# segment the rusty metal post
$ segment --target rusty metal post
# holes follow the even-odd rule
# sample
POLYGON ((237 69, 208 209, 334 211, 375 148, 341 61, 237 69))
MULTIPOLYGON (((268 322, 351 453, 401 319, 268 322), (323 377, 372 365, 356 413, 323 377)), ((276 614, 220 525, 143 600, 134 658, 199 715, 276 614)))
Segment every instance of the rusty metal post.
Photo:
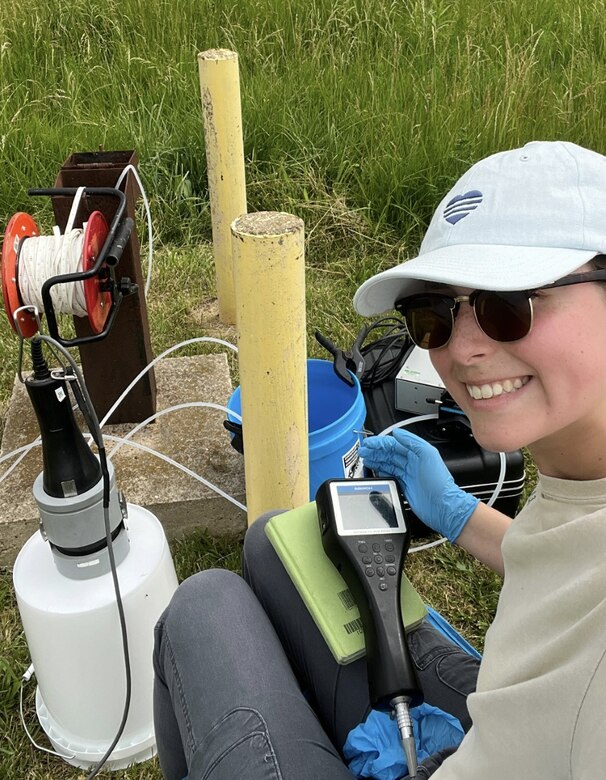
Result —
MULTIPOLYGON (((140 258, 140 246, 135 226, 118 266, 118 276, 129 278, 138 285, 138 293, 123 298, 112 332, 102 341, 79 347, 83 371, 97 415, 102 418, 120 394, 135 377, 153 358, 144 290, 145 282, 142 273, 140 258)), ((55 182, 55 187, 114 187, 121 173, 128 164, 136 165, 138 160, 135 151, 73 153, 64 163, 55 182)), ((109 420, 110 424, 140 422, 156 412, 156 386, 153 368, 135 386, 109 420)), ((76 225, 85 221, 92 210, 99 209, 110 223, 116 211, 116 199, 101 197, 91 197, 82 200, 76 219, 76 225)), ((126 214, 135 220, 135 206, 139 191, 134 176, 130 172, 121 187, 127 196, 126 214)), ((73 199, 64 197, 52 197, 56 224, 64 231, 73 199)), ((86 318, 74 318, 77 336, 91 335, 90 327, 86 318)))

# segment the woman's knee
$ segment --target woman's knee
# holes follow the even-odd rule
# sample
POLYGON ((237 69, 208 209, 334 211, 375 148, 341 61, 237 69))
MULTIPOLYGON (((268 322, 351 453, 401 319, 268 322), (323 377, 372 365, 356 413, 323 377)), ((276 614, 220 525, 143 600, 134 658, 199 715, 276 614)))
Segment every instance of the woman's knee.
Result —
POLYGON ((182 603, 189 603, 194 602, 203 603, 210 598, 215 591, 235 588, 239 587, 240 577, 234 572, 229 569, 207 569, 196 573, 184 580, 179 586, 172 599, 172 603, 176 609, 182 603))
POLYGON ((244 561, 248 561, 252 560, 258 556, 268 542, 265 532, 265 527, 271 515, 262 515, 248 528, 244 538, 243 549, 243 557, 244 561))
POLYGON ((253 562, 262 561, 266 561, 269 552, 270 559, 274 557, 273 548, 265 532, 266 525, 271 518, 277 514, 281 514, 283 510, 279 511, 273 511, 262 514, 248 529, 244 538, 243 553, 243 577, 248 580, 247 574, 251 566, 257 565, 253 562))
POLYGON ((229 570, 223 569, 209 569, 194 574, 182 582, 175 592, 168 606, 158 622, 159 631, 199 632, 201 625, 207 624, 212 615, 216 613, 219 604, 227 599, 241 600, 243 590, 248 595, 249 589, 239 575, 229 570))

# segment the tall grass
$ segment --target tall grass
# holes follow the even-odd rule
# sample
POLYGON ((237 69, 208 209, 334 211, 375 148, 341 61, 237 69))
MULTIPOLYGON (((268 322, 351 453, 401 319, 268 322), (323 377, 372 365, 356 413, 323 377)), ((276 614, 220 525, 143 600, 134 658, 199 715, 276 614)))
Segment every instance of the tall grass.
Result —
POLYGON ((376 229, 391 229, 408 243, 416 242, 439 196, 469 163, 491 152, 535 138, 564 138, 605 151, 606 69, 603 2, 576 3, 565 0, 467 0, 311 0, 303 4, 265 0, 231 3, 214 0, 73 0, 69 3, 17 0, 0 8, 1 51, 0 58, 0 214, 26 206, 25 188, 52 182, 62 160, 74 149, 136 148, 157 205, 156 222, 163 241, 181 241, 208 234, 205 169, 195 54, 207 48, 228 47, 240 53, 245 144, 252 208, 273 208, 290 199, 297 202, 336 192, 345 196, 352 207, 368 209, 376 229))

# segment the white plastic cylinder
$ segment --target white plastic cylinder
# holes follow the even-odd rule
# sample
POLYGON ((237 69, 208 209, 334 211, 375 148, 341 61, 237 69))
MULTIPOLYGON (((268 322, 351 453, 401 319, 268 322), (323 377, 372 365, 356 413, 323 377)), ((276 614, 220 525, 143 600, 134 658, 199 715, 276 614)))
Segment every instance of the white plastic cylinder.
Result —
MULTIPOLYGON (((111 572, 83 580, 68 578, 56 568, 50 545, 37 533, 26 542, 16 559, 13 576, 18 605, 38 685, 36 703, 39 721, 54 747, 72 765, 87 768, 101 760, 115 736, 122 718, 126 688, 125 669, 120 624, 111 572)), ((177 587, 177 578, 163 528, 155 516, 141 507, 129 504, 127 524, 130 550, 117 569, 127 629, 132 679, 131 705, 125 729, 107 764, 108 769, 119 769, 150 758, 155 752, 152 703, 153 678, 152 659, 154 625, 177 587)))

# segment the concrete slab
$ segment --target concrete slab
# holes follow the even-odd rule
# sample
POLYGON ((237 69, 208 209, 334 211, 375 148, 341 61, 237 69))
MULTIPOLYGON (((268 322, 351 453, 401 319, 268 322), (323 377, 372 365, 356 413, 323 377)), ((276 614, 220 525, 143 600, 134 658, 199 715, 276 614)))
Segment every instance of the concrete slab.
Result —
MULTIPOLYGON (((241 535, 246 527, 246 513, 210 488, 152 455, 124 445, 112 458, 119 486, 129 502, 147 507, 161 520, 170 540, 196 528, 203 528, 216 535, 241 535)), ((204 408, 192 408, 164 414, 137 434, 133 440, 173 458, 245 504, 243 458, 230 446, 229 435, 222 426, 224 415, 221 411, 204 408)), ((206 356, 168 358, 156 365, 157 410, 191 401, 204 401, 225 405, 233 390, 226 355, 217 354, 206 356)), ((38 529, 38 512, 31 492, 33 481, 42 468, 41 449, 35 447, 0 486, 0 565, 11 566, 24 541, 38 529)), ((39 433, 34 413, 23 385, 16 380, 6 419, 0 454, 5 454, 34 440, 39 433)), ((106 426, 104 434, 124 436, 134 425, 106 426)), ((106 448, 109 454, 115 443, 106 440, 106 448)), ((2 465, 0 472, 4 473, 7 464, 2 465)))

